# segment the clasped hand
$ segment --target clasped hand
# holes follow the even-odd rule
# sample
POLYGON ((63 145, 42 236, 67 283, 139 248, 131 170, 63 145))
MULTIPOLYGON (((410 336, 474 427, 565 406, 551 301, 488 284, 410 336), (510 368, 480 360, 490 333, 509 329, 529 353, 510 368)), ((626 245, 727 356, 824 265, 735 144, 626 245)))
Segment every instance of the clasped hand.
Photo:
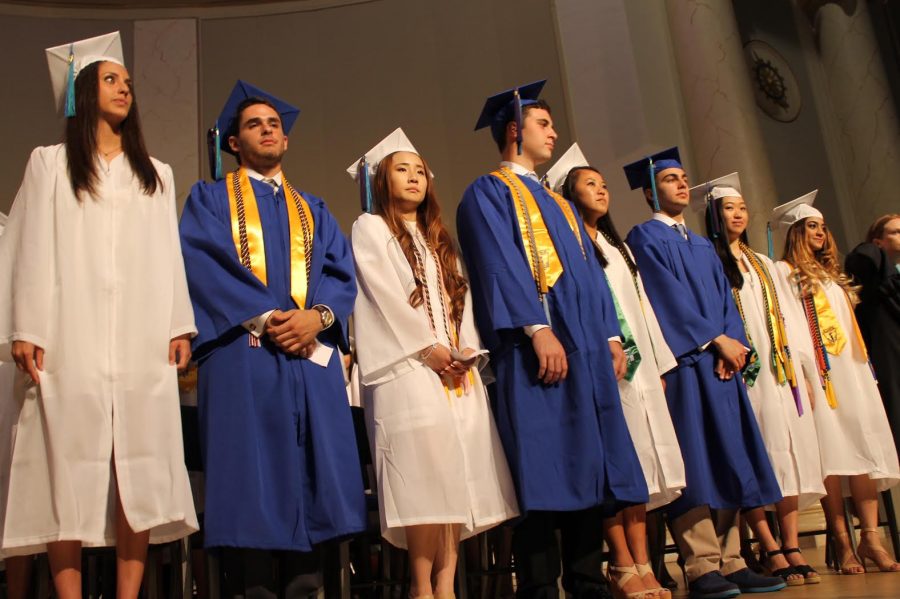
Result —
POLYGON ((730 380, 734 374, 740 372, 745 365, 748 352, 747 348, 738 341, 723 334, 715 338, 712 342, 718 353, 718 357, 716 363, 715 372, 721 380, 730 380))
POLYGON ((465 348, 461 353, 468 359, 464 361, 455 360, 451 354, 450 348, 438 343, 428 354, 423 362, 442 378, 448 378, 454 387, 461 385, 465 376, 469 369, 473 366, 475 361, 474 352, 471 348, 465 348))
POLYGON ((294 309, 286 311, 274 310, 266 321, 265 332, 274 343, 284 352, 306 358, 310 357, 316 345, 316 336, 323 330, 320 313, 316 310, 303 310, 294 309))

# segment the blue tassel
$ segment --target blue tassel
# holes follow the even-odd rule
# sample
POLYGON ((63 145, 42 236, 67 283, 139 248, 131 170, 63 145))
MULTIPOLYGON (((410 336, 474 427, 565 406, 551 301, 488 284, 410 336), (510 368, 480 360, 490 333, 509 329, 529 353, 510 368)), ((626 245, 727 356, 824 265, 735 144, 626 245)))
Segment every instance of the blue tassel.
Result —
POLYGON ((65 117, 70 118, 75 116, 75 83, 74 48, 71 44, 68 60, 67 86, 65 100, 65 117))
POLYGON ((721 233, 721 223, 716 209, 715 200, 711 198, 711 193, 707 193, 706 199, 707 205, 706 213, 707 217, 708 228, 710 232, 711 239, 716 239, 721 233))
POLYGON ((223 178, 223 172, 220 139, 220 130, 217 125, 215 128, 215 146, 214 150, 215 154, 214 159, 214 176, 215 180, 219 180, 223 178))
POLYGON ((770 223, 767 223, 766 229, 767 237, 767 247, 768 257, 772 260, 774 260, 774 248, 772 228, 770 223))
POLYGON ((653 206, 654 212, 659 212, 660 210, 655 180, 655 166, 652 157, 648 157, 649 165, 649 176, 651 185, 653 206))
POLYGON ((357 170, 357 176, 360 188, 360 206, 363 211, 367 213, 372 213, 372 198, 371 179, 369 173, 368 163, 363 155, 359 162, 357 170))
POLYGON ((208 156, 211 174, 214 181, 222 179, 222 167, 220 143, 220 132, 218 126, 214 126, 208 130, 207 135, 208 156))
POLYGON ((517 149, 517 155, 522 155, 522 150, 523 136, 522 132, 523 122, 523 111, 520 94, 518 88, 514 92, 514 103, 515 119, 517 131, 516 137, 517 149))

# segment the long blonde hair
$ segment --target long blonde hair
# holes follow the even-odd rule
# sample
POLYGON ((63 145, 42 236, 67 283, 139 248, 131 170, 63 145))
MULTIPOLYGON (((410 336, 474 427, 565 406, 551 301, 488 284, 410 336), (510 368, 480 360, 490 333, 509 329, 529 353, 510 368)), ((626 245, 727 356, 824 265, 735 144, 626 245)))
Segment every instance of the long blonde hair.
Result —
POLYGON ((825 228, 825 242, 821 250, 815 251, 808 245, 806 227, 808 218, 804 218, 793 224, 788 231, 784 250, 783 259, 794 268, 792 275, 799 287, 802 296, 812 295, 827 279, 835 282, 844 289, 853 305, 859 303, 858 292, 861 287, 852 285, 852 280, 842 270, 836 243, 830 229, 825 228))

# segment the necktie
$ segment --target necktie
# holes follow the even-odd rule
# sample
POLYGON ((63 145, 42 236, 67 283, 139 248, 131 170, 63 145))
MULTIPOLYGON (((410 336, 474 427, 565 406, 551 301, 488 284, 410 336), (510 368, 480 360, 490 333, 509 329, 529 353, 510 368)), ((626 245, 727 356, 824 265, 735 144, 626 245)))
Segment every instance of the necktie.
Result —
POLYGON ((687 230, 685 225, 681 223, 672 224, 672 228, 676 229, 676 230, 686 241, 688 238, 687 230))
POLYGON ((272 178, 263 178, 262 181, 272 187, 274 193, 278 194, 277 193, 279 189, 279 186, 277 182, 272 178))

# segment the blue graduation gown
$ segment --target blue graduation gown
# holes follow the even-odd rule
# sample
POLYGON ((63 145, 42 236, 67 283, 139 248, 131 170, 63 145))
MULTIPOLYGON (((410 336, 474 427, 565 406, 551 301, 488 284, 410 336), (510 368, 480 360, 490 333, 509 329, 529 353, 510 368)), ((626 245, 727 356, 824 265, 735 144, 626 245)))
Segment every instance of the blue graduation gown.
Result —
MULTIPOLYGON (((201 438, 206 476, 205 545, 309 551, 317 543, 365 529, 365 504, 358 456, 339 354, 336 350, 326 368, 282 352, 263 335, 261 347, 249 347, 247 331, 240 324, 273 308, 285 310, 297 308, 290 294, 289 226, 283 189, 274 197, 270 186, 251 180, 257 200, 264 237, 268 285, 264 285, 240 263, 232 237, 228 197, 225 182, 198 182, 191 191, 179 223, 188 282, 199 334, 194 341, 194 357, 199 361, 198 392, 201 438)), ((312 213, 315 225, 307 305, 324 304, 333 309, 336 324, 319 334, 320 343, 346 348, 346 325, 357 293, 350 246, 321 199, 303 193, 312 213)))
POLYGON ((561 209, 536 181, 520 178, 534 195, 565 270, 547 295, 553 331, 567 352, 568 378, 548 387, 537 379, 538 363, 531 341, 523 332, 522 326, 548 323, 531 273, 508 187, 494 176, 486 175, 476 180, 466 191, 457 212, 458 235, 469 274, 476 320, 483 341, 489 350, 496 377, 495 419, 516 484, 521 511, 534 510, 571 511, 614 502, 643 503, 649 500, 646 484, 625 422, 609 353, 608 338, 620 334, 612 297, 579 218, 579 233, 588 256, 586 260, 561 209))
POLYGON ((674 517, 694 507, 708 505, 712 508, 751 508, 780 501, 781 495, 741 377, 722 382, 714 373, 716 354, 711 345, 704 352, 698 349, 723 333, 749 347, 744 328, 719 258, 709 240, 689 232, 687 241, 675 230, 660 221, 650 220, 633 228, 627 236, 627 242, 635 257, 647 292, 667 343, 678 360, 678 367, 666 375, 666 397, 685 465, 687 486, 680 497, 667 508, 674 517))

